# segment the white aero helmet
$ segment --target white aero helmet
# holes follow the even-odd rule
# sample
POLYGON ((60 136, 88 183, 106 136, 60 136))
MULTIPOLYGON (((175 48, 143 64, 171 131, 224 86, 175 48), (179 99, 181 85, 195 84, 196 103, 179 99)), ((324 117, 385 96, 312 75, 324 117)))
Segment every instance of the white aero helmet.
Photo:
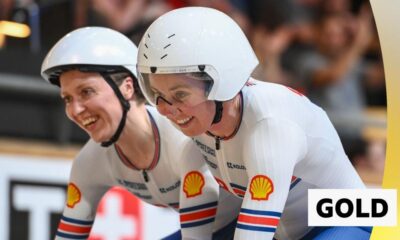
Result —
POLYGON ((82 70, 98 72, 110 72, 118 70, 125 69, 137 77, 136 68, 138 50, 131 40, 124 35, 112 29, 101 27, 85 27, 72 31, 59 40, 48 53, 42 64, 41 71, 42 77, 53 84, 59 85, 59 75, 64 71, 73 68, 82 68, 82 70))
POLYGON ((124 35, 114 30, 101 27, 86 27, 72 31, 59 40, 48 53, 42 64, 41 74, 44 79, 51 83, 60 86, 59 77, 62 72, 75 69, 85 72, 98 72, 110 86, 118 98, 121 104, 123 112, 118 128, 110 140, 101 144, 106 147, 117 141, 125 125, 127 114, 130 108, 129 100, 124 98, 117 85, 111 77, 113 73, 119 73, 128 72, 137 79, 136 67, 138 50, 134 43, 124 35))
POLYGON ((240 27, 227 15, 217 10, 203 7, 187 7, 170 11, 154 21, 145 33, 139 45, 138 62, 139 84, 149 102, 154 103, 150 91, 150 87, 146 75, 153 74, 189 73, 194 72, 205 72, 214 80, 207 96, 207 100, 224 101, 232 99, 243 87, 258 63, 254 51, 240 27))

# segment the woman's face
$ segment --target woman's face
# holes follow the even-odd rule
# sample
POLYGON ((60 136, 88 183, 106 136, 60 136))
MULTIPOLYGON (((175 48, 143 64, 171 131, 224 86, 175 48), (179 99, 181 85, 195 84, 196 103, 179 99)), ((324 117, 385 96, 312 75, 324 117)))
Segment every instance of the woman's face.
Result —
POLYGON ((336 17, 329 17, 324 20, 321 27, 319 35, 319 44, 325 54, 332 56, 336 56, 341 54, 346 48, 348 41, 346 29, 344 19, 334 16, 336 17))
POLYGON ((69 119, 77 124, 81 128, 86 131, 93 140, 97 142, 103 142, 109 140, 115 132, 122 116, 122 107, 112 89, 105 81, 99 73, 84 73, 76 70, 72 70, 61 74, 60 78, 61 96, 65 103, 65 110, 69 119))
POLYGON ((214 117, 215 109, 215 105, 213 101, 207 100, 205 91, 206 87, 206 83, 202 80, 198 80, 182 74, 150 74, 149 81, 151 89, 156 96, 159 96, 156 107, 161 114, 165 116, 177 126, 178 126, 183 133, 189 137, 200 135, 210 129, 214 117))

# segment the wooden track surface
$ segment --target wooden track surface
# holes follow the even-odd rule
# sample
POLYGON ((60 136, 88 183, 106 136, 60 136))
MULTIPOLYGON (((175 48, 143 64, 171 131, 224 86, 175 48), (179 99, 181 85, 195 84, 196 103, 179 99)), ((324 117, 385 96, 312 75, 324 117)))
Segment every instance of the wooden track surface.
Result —
POLYGON ((47 142, 43 142, 35 140, 36 141, 30 140, 21 140, 4 138, 0 138, 0 154, 14 154, 19 155, 38 156, 73 159, 78 152, 82 146, 73 145, 63 146, 56 144, 52 144, 47 142))

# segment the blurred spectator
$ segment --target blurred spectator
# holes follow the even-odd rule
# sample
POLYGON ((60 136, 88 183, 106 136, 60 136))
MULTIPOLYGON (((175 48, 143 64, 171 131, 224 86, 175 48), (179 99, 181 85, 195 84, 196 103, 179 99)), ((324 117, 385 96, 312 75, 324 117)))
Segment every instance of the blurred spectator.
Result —
POLYGON ((377 106, 384 107, 387 105, 386 100, 386 89, 384 71, 383 64, 381 59, 378 60, 370 61, 366 70, 364 84, 363 84, 366 100, 367 106, 377 106))
POLYGON ((340 15, 344 20, 343 24, 345 25, 345 28, 351 28, 347 30, 350 32, 348 33, 354 33, 356 32, 358 27, 357 18, 354 14, 358 14, 360 9, 352 9, 352 5, 353 5, 351 0, 323 0, 325 1, 320 1, 318 12, 319 18, 323 18, 323 16, 336 15, 340 15))
POLYGON ((363 58, 371 39, 373 33, 372 28, 372 14, 367 8, 363 8, 356 17, 357 27, 349 28, 347 24, 346 17, 341 14, 332 14, 324 15, 317 25, 316 34, 316 43, 315 50, 307 55, 302 60, 301 71, 303 79, 307 87, 310 99, 322 107, 327 111, 338 130, 339 134, 346 135, 349 137, 357 137, 360 135, 361 125, 356 122, 362 120, 362 112, 366 105, 365 95, 362 87, 366 66, 363 58))
POLYGON ((282 64, 282 55, 287 49, 292 40, 292 33, 293 29, 291 25, 291 17, 293 6, 289 0, 275 1, 277 0, 269 0, 265 1, 249 1, 249 16, 253 25, 253 31, 250 37, 254 50, 260 62, 252 76, 257 79, 265 81, 278 83, 286 85, 291 85, 292 81, 292 77, 290 75, 284 68, 282 64))
POLYGON ((377 184, 380 185, 383 179, 384 167, 386 152, 386 143, 385 139, 368 138, 365 140, 361 139, 343 140, 343 146, 345 147, 345 151, 352 163, 363 180, 367 183, 377 184))
POLYGON ((335 14, 346 15, 351 15, 351 13, 352 1, 348 0, 322 0, 324 1, 319 1, 319 8, 320 6, 319 12, 323 15, 335 14))
POLYGON ((136 24, 142 16, 143 10, 145 4, 145 0, 80 0, 76 1, 77 13, 78 13, 75 24, 77 28, 85 25, 92 22, 89 21, 96 21, 104 24, 116 30, 121 32, 125 32, 129 30, 132 26, 136 24), (91 13, 87 16, 88 10, 92 10, 94 12, 98 14, 94 16, 91 13), (92 17, 97 19, 89 19, 92 17))
POLYGON ((152 21, 170 9, 169 5, 165 1, 159 0, 75 0, 75 28, 86 26, 105 26, 116 30, 128 36, 137 44, 148 26, 152 21))
POLYGON ((367 148, 367 153, 365 161, 361 161, 357 163, 356 167, 361 168, 361 167, 369 169, 373 172, 380 174, 380 176, 383 176, 384 169, 384 165, 386 153, 386 141, 382 139, 383 140, 380 140, 370 141, 367 148))
POLYGON ((313 24, 319 13, 319 7, 322 0, 291 0, 293 4, 293 16, 292 20, 294 28, 294 35, 296 43, 303 45, 309 45, 314 44, 314 33, 313 24))
POLYGON ((257 79, 265 81, 278 83, 286 85, 291 85, 292 83, 290 74, 283 69, 281 59, 282 61, 282 54, 287 48, 290 43, 291 39, 291 30, 290 26, 282 26, 274 30, 269 30, 262 26, 256 26, 253 32, 252 41, 253 47, 258 58, 260 63, 254 71, 252 76, 257 79))
POLYGON ((211 1, 209 0, 75 0, 75 28, 89 25, 96 26, 104 26, 112 28, 130 37, 135 43, 139 42, 143 34, 152 21, 164 13, 175 8, 189 6, 202 6, 214 8, 224 12, 232 17, 242 28, 245 32, 249 32, 249 23, 246 15, 237 6, 244 8, 246 7, 245 1, 239 0, 232 1, 226 0, 211 1))
POLYGON ((0 3, 0 20, 9 20, 9 19, 11 16, 11 11, 14 5, 14 0, 1 0, 0 3))
POLYGON ((173 9, 178 8, 190 6, 200 6, 218 9, 218 10, 223 12, 228 15, 235 20, 245 33, 247 35, 250 30, 250 24, 248 20, 247 13, 247 8, 248 2, 245 0, 217 0, 219 1, 211 0, 166 0, 173 9))

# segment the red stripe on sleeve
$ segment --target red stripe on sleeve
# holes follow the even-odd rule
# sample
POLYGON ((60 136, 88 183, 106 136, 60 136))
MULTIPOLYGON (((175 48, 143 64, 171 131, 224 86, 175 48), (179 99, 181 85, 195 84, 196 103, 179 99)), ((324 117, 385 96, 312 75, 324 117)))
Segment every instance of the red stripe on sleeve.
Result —
POLYGON ((216 208, 212 208, 214 209, 210 209, 197 212, 193 213, 191 213, 180 215, 180 221, 183 222, 187 221, 196 220, 213 216, 215 216, 216 212, 216 208))
POLYGON ((233 191, 237 194, 245 196, 243 195, 245 195, 245 191, 244 191, 237 189, 233 189, 233 191))
POLYGON ((63 231, 75 233, 89 233, 91 229, 91 226, 87 227, 83 227, 67 224, 60 222, 58 229, 63 231))
POLYGON ((242 222, 255 224, 268 225, 277 226, 279 222, 279 219, 273 218, 263 217, 259 217, 244 215, 240 214, 238 218, 238 221, 242 222))

